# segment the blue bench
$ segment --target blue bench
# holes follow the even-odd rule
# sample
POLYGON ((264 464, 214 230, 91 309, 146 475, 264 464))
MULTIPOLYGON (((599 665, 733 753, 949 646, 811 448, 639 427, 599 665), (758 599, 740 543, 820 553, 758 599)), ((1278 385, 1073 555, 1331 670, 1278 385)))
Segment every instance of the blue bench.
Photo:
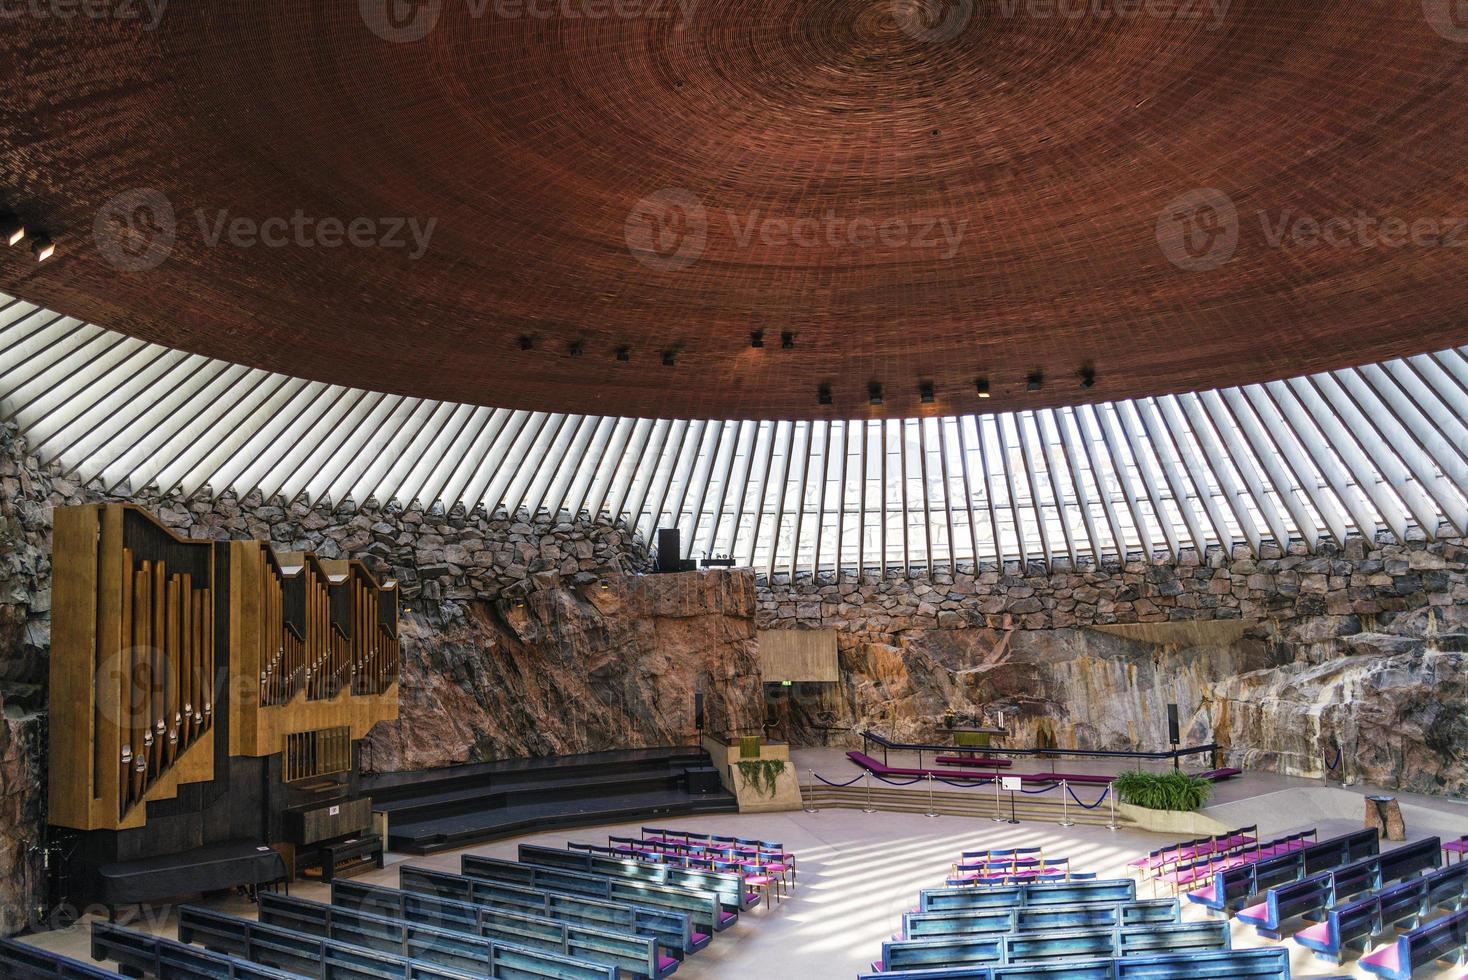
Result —
POLYGON ((1415 926, 1434 906, 1451 910, 1460 908, 1468 891, 1468 861, 1440 868, 1349 902, 1338 904, 1326 911, 1326 921, 1301 930, 1293 937, 1298 944, 1310 950, 1319 958, 1340 963, 1347 948, 1364 948, 1372 937, 1397 924, 1415 926))
MULTIPOLYGON (((560 920, 613 928, 654 937, 676 956, 694 952, 707 946, 711 939, 710 933, 696 931, 688 914, 672 910, 624 903, 610 902, 552 891, 488 881, 456 874, 403 865, 399 873, 400 891, 428 898, 447 899, 476 905, 530 913, 560 920)), ((339 888, 363 902, 368 900, 366 889, 372 889, 372 902, 396 901, 384 892, 395 890, 352 882, 333 881, 333 895, 339 888)))
POLYGON ((486 951, 490 942, 518 945, 620 968, 628 973, 660 980, 674 972, 680 961, 672 956, 660 956, 655 939, 570 924, 538 916, 484 909, 466 926, 460 909, 452 909, 450 919, 439 919, 432 910, 418 909, 415 918, 382 914, 336 903, 328 905, 297 898, 261 895, 259 922, 436 962, 435 956, 417 950, 425 942, 465 951, 486 951))
POLYGON ((947 936, 939 938, 890 941, 883 944, 882 957, 873 967, 881 971, 900 971, 925 968, 1081 958, 1109 958, 1163 952, 1227 949, 1230 943, 1227 923, 1218 921, 1140 926, 1121 929, 1096 929, 972 936, 947 936))
MULTIPOLYGON (((1116 958, 1083 959, 1049 963, 996 964, 901 971, 901 980, 1200 980, 1291 980, 1287 949, 1276 947, 1258 949, 1202 951, 1116 958)), ((890 976, 887 972, 861 973, 859 980, 882 980, 890 976)), ((1315 980, 1349 980, 1342 976, 1315 980)))
POLYGON ((11 939, 0 939, 0 975, 13 980, 98 980, 120 980, 122 975, 11 939))
MULTIPOLYGON (((180 942, 197 943, 214 952, 231 955, 306 976, 374 976, 379 963, 387 963, 406 976, 411 966, 449 970, 453 976, 480 977, 552 978, 556 980, 619 980, 617 968, 520 946, 486 941, 469 942, 476 938, 446 930, 401 930, 397 950, 371 947, 223 914, 196 906, 183 905, 178 908, 178 935, 180 942)), ((362 941, 374 941, 381 933, 380 923, 369 933, 353 933, 362 941)))
MULTIPOLYGON (((743 911, 757 906, 761 896, 748 890, 743 873, 696 869, 640 860, 630 855, 612 855, 564 850, 521 843, 518 848, 518 862, 526 865, 582 871, 598 875, 630 878, 717 892, 726 907, 743 911)), ((462 868, 465 874, 473 874, 472 867, 481 860, 490 860, 466 854, 462 859, 462 868)))
MULTIPOLYGON (((105 922, 94 921, 91 933, 91 957, 96 960, 109 960, 118 963, 123 976, 132 977, 152 976, 169 980, 289 980, 297 980, 301 977, 326 977, 325 955, 317 969, 306 968, 307 972, 289 972, 241 958, 209 952, 162 937, 131 930, 105 922)), ((377 976, 402 980, 471 980, 472 975, 450 970, 430 968, 410 972, 403 964, 390 962, 385 957, 377 976)))
POLYGON ((921 912, 1045 905, 1062 905, 1128 902, 1136 900, 1136 882, 1131 879, 1106 879, 1080 882, 1052 882, 999 886, 975 886, 929 889, 921 891, 919 908, 921 912))
POLYGON ((666 950, 656 937, 635 932, 632 928, 607 928, 525 912, 511 911, 366 885, 357 886, 332 889, 332 906, 511 942, 523 930, 558 944, 570 955, 614 963, 636 974, 660 978, 675 972, 684 950, 666 950))
POLYGON ((733 926, 738 918, 738 910, 727 907, 715 891, 604 876, 582 872, 524 865, 511 861, 466 855, 460 861, 464 876, 605 900, 668 908, 687 913, 695 930, 709 935, 733 926))
POLYGON ((1180 922, 1180 906, 1175 898, 1122 903, 1023 907, 1007 909, 987 909, 924 913, 906 913, 903 918, 902 935, 895 938, 918 939, 954 935, 975 935, 1046 931, 1067 928, 1115 928, 1146 924, 1166 924, 1180 922))
POLYGON ((1358 965, 1370 973, 1393 980, 1410 980, 1415 969, 1439 960, 1449 960, 1456 966, 1463 964, 1465 957, 1465 946, 1468 942, 1468 909, 1460 909, 1398 936, 1391 942, 1361 958, 1358 965))
POLYGON ((1431 837, 1376 856, 1357 861, 1331 871, 1322 872, 1268 890, 1264 902, 1239 911, 1238 919, 1253 926, 1260 935, 1275 940, 1282 938, 1281 927, 1286 920, 1300 916, 1319 918, 1319 913, 1353 895, 1379 888, 1383 884, 1439 867, 1441 862, 1440 839, 1431 837))
POLYGON ((1376 831, 1368 829, 1358 831, 1314 843, 1297 850, 1221 869, 1214 874, 1209 885, 1187 893, 1187 901, 1203 906, 1211 911, 1226 913, 1251 896, 1265 892, 1269 889, 1319 872, 1336 868, 1377 854, 1379 846, 1376 831))

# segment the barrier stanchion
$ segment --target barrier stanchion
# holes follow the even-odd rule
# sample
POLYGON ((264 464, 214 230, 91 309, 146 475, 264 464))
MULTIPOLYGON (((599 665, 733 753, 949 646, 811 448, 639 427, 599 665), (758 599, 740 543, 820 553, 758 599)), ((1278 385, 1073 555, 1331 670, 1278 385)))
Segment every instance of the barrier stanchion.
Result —
POLYGON ((1106 829, 1114 831, 1119 830, 1119 825, 1117 821, 1116 804, 1116 794, 1114 782, 1108 785, 1110 800, 1110 822, 1106 829))
POLYGON ((993 822, 1000 823, 1007 822, 1005 817, 1002 815, 1000 789, 1000 778, 996 772, 993 782, 995 789, 995 798, 994 796, 995 807, 994 816, 991 818, 993 822))
MULTIPOLYGON (((816 791, 815 776, 813 769, 808 770, 811 777, 811 785, 812 794, 809 803, 804 806, 804 812, 811 813, 817 813, 818 809, 815 804, 815 797, 814 795, 816 791)), ((804 796, 801 801, 805 803, 804 796)))
POLYGON ((1067 827, 1074 826, 1075 822, 1070 820, 1068 816, 1068 800, 1069 792, 1067 780, 1062 779, 1061 783, 1062 797, 1062 819, 1059 823, 1060 826, 1067 827))
POLYGON ((871 796, 870 773, 865 774, 865 805, 861 811, 868 814, 874 813, 876 809, 872 804, 871 796))
POLYGON ((934 793, 933 786, 934 778, 931 773, 927 776, 928 782, 928 812, 924 815, 930 818, 934 818, 940 815, 936 811, 934 803, 934 793))

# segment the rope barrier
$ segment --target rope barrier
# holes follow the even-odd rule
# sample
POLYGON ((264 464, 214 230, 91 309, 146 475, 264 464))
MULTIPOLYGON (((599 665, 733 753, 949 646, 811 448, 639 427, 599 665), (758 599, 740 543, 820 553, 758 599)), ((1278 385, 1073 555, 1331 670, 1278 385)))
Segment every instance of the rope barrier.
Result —
POLYGON ((958 782, 951 781, 942 777, 935 777, 937 781, 956 788, 974 788, 985 785, 995 780, 986 778, 974 781, 958 782))
POLYGON ((832 782, 819 774, 812 772, 814 778, 827 785, 836 788, 844 788, 853 785, 861 780, 863 776, 859 775, 847 782, 842 783, 832 782))
POLYGON ((910 786, 924 781, 924 777, 917 777, 907 781, 901 782, 887 779, 879 774, 873 774, 878 780, 889 785, 898 786, 910 786))
POLYGON ((1094 803, 1090 804, 1085 803, 1077 797, 1071 788, 1067 785, 1066 789, 1069 794, 1071 799, 1084 809, 1095 809, 1101 806, 1107 798, 1110 792, 1111 787, 1108 785, 1101 795, 1094 803))
POLYGON ((1050 792, 1057 787, 1055 785, 1051 785, 1038 790, 1025 790, 1021 785, 1020 793, 1026 795, 1038 795, 1050 792))
MULTIPOLYGON (((1327 771, 1334 771, 1338 766, 1341 760, 1342 753, 1342 749, 1338 747, 1335 754, 1335 760, 1332 762, 1326 762, 1326 767, 1327 771)), ((1324 754, 1322 754, 1323 762, 1324 760, 1324 754)))

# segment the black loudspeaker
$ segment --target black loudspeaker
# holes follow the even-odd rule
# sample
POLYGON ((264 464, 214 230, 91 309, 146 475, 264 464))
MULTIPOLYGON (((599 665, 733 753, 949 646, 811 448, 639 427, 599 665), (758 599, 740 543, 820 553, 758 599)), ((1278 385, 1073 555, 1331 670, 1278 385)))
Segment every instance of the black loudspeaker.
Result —
POLYGON ((1178 704, 1172 703, 1168 705, 1168 718, 1169 740, 1171 744, 1176 745, 1181 741, 1180 734, 1178 704))
POLYGON ((658 562, 657 566, 659 572, 678 572, 681 568, 681 550, 680 531, 676 528, 658 530, 658 562))
POLYGON ((700 732, 704 731, 706 724, 705 715, 704 694, 701 692, 696 692, 694 696, 694 719, 695 729, 700 732))
POLYGON ((694 794, 705 794, 718 792, 722 787, 717 770, 710 766, 684 769, 688 792, 694 794))

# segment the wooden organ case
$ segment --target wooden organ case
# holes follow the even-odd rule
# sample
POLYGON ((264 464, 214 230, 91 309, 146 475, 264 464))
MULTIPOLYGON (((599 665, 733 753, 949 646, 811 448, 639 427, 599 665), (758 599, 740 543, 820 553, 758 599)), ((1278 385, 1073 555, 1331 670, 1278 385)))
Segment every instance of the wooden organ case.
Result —
POLYGON ((187 880, 188 854, 201 853, 200 866, 217 867, 221 851, 310 861, 297 849, 318 843, 326 829, 364 836, 370 829, 370 803, 356 794, 357 746, 375 723, 398 716, 398 594, 395 582, 378 583, 364 565, 298 553, 278 555, 260 541, 195 541, 179 537, 135 505, 89 505, 55 510, 53 540, 54 611, 50 675, 50 824, 67 845, 61 897, 74 904, 106 897, 113 883, 125 879, 127 900, 140 901, 150 861, 170 887, 187 880))

